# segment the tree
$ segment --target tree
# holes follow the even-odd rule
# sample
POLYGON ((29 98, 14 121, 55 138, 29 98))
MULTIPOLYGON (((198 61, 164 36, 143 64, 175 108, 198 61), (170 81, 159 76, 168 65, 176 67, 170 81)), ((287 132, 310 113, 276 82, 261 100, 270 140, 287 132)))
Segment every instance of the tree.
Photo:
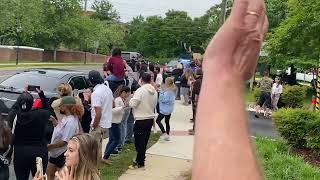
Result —
POLYGON ((319 13, 320 1, 316 0, 307 0, 303 1, 299 0, 288 0, 288 7, 289 9, 288 18, 282 22, 280 24, 274 31, 270 36, 267 49, 270 55, 273 64, 277 65, 282 64, 290 63, 294 60, 298 59, 302 62, 310 62, 314 64, 317 64, 320 54, 320 37, 317 35, 320 30, 320 15, 319 13))
POLYGON ((110 54, 111 51, 113 47, 117 47, 123 49, 127 48, 126 47, 124 39, 125 37, 125 33, 123 25, 119 24, 112 24, 108 25, 103 25, 103 28, 99 37, 99 43, 100 45, 98 51, 103 54, 110 54))
POLYGON ((108 23, 113 22, 111 23, 118 22, 120 19, 119 13, 115 10, 113 5, 107 0, 95 0, 92 6, 92 9, 95 11, 92 17, 98 19, 99 19, 108 23))
POLYGON ((42 6, 42 2, 37 0, 31 0, 27 1, 19 0, 3 0, 0 4, 0 44, 16 45, 18 42, 18 35, 19 37, 19 45, 36 45, 33 38, 29 38, 33 36, 33 35, 38 33, 41 28, 41 24, 40 20, 42 16, 43 12, 42 6))
POLYGON ((266 3, 267 12, 269 23, 269 30, 270 32, 274 30, 273 29, 279 26, 281 22, 285 20, 287 18, 289 10, 288 7, 288 0, 267 0, 266 3))
POLYGON ((42 22, 43 30, 34 36, 36 41, 39 46, 48 49, 54 49, 54 60, 56 60, 56 51, 60 46, 64 45, 68 46, 74 44, 72 43, 78 40, 78 36, 76 28, 77 26, 76 22, 78 17, 83 15, 80 4, 78 0, 43 0, 43 9, 45 9, 45 13, 43 15, 42 22))

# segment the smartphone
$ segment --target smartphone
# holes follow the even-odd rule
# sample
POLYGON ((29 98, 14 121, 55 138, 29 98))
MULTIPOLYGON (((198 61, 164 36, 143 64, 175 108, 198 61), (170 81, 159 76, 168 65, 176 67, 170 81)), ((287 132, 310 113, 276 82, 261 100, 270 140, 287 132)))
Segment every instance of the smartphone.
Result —
POLYGON ((37 92, 37 88, 38 89, 40 90, 40 86, 30 85, 28 85, 27 90, 30 91, 37 92))
POLYGON ((43 175, 43 169, 42 158, 40 157, 36 157, 36 163, 37 171, 40 172, 40 177, 43 177, 44 173, 43 175))
POLYGON ((78 89, 74 89, 73 91, 73 95, 74 97, 78 97, 79 95, 79 90, 78 89))

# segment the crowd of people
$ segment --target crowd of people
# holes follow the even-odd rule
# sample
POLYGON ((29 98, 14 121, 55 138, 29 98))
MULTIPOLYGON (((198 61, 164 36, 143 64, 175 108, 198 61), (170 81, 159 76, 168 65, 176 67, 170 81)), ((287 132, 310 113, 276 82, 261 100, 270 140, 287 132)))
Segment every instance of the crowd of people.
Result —
MULTIPOLYGON (((165 70, 159 66, 151 64, 142 64, 138 75, 134 74, 131 68, 121 56, 121 49, 115 48, 104 66, 104 77, 97 71, 89 71, 88 78, 93 87, 80 92, 75 90, 67 83, 60 84, 57 88, 59 97, 53 98, 48 102, 44 93, 41 89, 37 89, 41 102, 34 101, 33 97, 27 90, 21 94, 12 108, 7 118, 8 126, 1 121, 1 132, 2 144, 0 148, 1 158, 7 163, 1 169, 3 179, 8 179, 9 174, 7 168, 13 156, 14 170, 17 180, 27 180, 30 172, 35 179, 41 178, 45 174, 47 180, 60 179, 73 172, 73 177, 80 177, 82 173, 93 179, 99 179, 98 166, 100 162, 111 165, 110 156, 119 154, 126 143, 134 143, 137 151, 137 157, 129 168, 133 169, 145 167, 146 151, 152 128, 157 129, 156 125, 160 128, 162 141, 170 141, 170 119, 174 109, 176 99, 180 99, 180 87, 184 99, 183 104, 187 106, 191 104, 194 111, 192 120, 195 120, 196 108, 202 80, 202 72, 201 67, 202 57, 195 59, 198 68, 193 70, 189 68, 184 68, 182 64, 177 64, 171 77, 167 77, 163 74, 165 70), (39 156, 42 160, 43 174, 37 173, 36 159, 39 156), (105 152, 101 153, 102 141, 109 137, 105 152), (81 157, 86 157, 86 161, 78 161, 81 157), (165 127, 161 121, 165 118, 165 127), (90 149, 94 151, 89 153, 90 149)), ((194 128, 188 131, 194 135, 194 128)))
MULTIPOLYGON (((118 113, 115 108, 128 106, 132 110, 134 121, 133 132, 137 156, 130 168, 134 169, 144 167, 146 147, 156 115, 158 100, 158 96, 162 98, 158 109, 165 116, 171 112, 170 108, 162 108, 160 104, 170 105, 173 87, 172 82, 166 80, 164 88, 158 86, 150 73, 142 72, 139 79, 140 87, 135 90, 131 99, 124 102, 118 102, 116 107, 113 94, 109 84, 118 85, 112 81, 107 84, 98 71, 90 71, 89 79, 93 85, 92 94, 88 91, 83 99, 75 93, 66 93, 57 100, 58 108, 61 115, 61 120, 51 111, 44 107, 52 108, 53 102, 43 102, 43 107, 34 106, 32 97, 28 92, 24 92, 18 99, 13 107, 8 119, 9 126, 0 120, 0 177, 8 180, 9 172, 8 167, 11 160, 12 149, 14 148, 14 169, 18 180, 23 180, 31 171, 35 180, 42 179, 44 175, 38 169, 35 162, 38 156, 42 158, 43 169, 47 171, 48 180, 54 172, 55 179, 59 180, 90 179, 94 180, 101 179, 98 166, 102 156, 101 151, 101 141, 113 131, 108 131, 112 126, 112 122, 119 122, 113 120, 113 115, 118 113), (87 101, 91 106, 91 111, 90 133, 83 133, 80 121, 85 113, 84 105, 77 103, 87 101), (54 127, 50 143, 46 141, 47 134, 43 125, 50 121, 54 127), (48 160, 49 166, 45 168, 48 160), (22 163, 16 164, 17 160, 22 163)), ((235 0, 231 13, 227 21, 220 29, 207 47, 203 69, 203 79, 201 77, 201 71, 196 70, 198 77, 190 78, 191 74, 184 76, 189 82, 189 94, 194 105, 197 109, 197 122, 192 177, 197 180, 220 179, 230 180, 234 179, 245 180, 250 179, 259 180, 263 179, 251 141, 248 128, 247 115, 245 111, 244 88, 244 82, 252 77, 255 70, 260 49, 268 31, 268 21, 263 0, 252 1, 244 0, 235 0), (204 85, 199 96, 197 90, 202 81, 204 85)), ((107 76, 114 73, 112 64, 108 69, 107 76)), ((120 64, 125 67, 124 61, 113 64, 116 66, 120 64)), ((117 80, 120 76, 113 74, 118 78, 111 78, 108 80, 117 80)), ((126 97, 127 93, 124 89, 122 97, 126 97)), ((167 128, 165 137, 171 132, 167 128)), ((188 90, 184 88, 184 96, 188 90)), ((120 57, 113 60, 121 61, 120 57)), ((279 84, 275 84, 276 88, 279 88, 279 84)), ((117 52, 114 56, 118 56, 117 52)))

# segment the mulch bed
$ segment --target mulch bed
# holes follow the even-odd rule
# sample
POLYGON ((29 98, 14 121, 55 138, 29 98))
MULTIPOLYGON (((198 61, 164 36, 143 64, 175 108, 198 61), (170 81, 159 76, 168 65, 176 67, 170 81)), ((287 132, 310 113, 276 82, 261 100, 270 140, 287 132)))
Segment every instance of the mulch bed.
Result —
POLYGON ((304 148, 292 148, 293 152, 303 157, 305 161, 317 167, 320 167, 320 155, 316 153, 315 154, 312 150, 304 148))

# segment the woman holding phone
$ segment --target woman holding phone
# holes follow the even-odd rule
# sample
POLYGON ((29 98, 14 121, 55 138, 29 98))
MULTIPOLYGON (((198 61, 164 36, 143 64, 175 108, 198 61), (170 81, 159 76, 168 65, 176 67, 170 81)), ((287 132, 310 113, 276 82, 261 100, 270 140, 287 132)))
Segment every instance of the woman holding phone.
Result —
POLYGON ((67 96, 62 98, 59 106, 60 112, 63 116, 63 119, 55 126, 51 142, 52 143, 48 145, 48 149, 50 153, 49 163, 47 171, 48 179, 53 180, 55 172, 63 167, 65 163, 64 154, 67 150, 67 144, 71 137, 78 133, 83 132, 79 121, 82 117, 84 113, 83 106, 77 104, 75 98, 71 96, 67 96))
MULTIPOLYGON (((99 144, 92 135, 88 134, 79 134, 72 137, 68 143, 67 150, 64 154, 65 158, 65 163, 63 168, 59 171, 55 173, 55 180, 102 180, 98 169, 101 152, 100 151, 99 144)), ((45 179, 46 175, 42 176, 39 170, 33 180, 41 180, 45 179)))
POLYGON ((36 172, 36 157, 41 157, 43 160, 43 167, 46 168, 48 161, 48 151, 45 139, 45 132, 46 126, 48 122, 50 114, 47 110, 39 109, 34 109, 32 108, 34 101, 33 96, 27 92, 23 92, 18 98, 12 110, 9 114, 8 119, 10 125, 14 136, 13 146, 14 144, 14 169, 16 176, 17 180, 24 180, 28 179, 31 170, 32 175, 34 176, 36 172))

